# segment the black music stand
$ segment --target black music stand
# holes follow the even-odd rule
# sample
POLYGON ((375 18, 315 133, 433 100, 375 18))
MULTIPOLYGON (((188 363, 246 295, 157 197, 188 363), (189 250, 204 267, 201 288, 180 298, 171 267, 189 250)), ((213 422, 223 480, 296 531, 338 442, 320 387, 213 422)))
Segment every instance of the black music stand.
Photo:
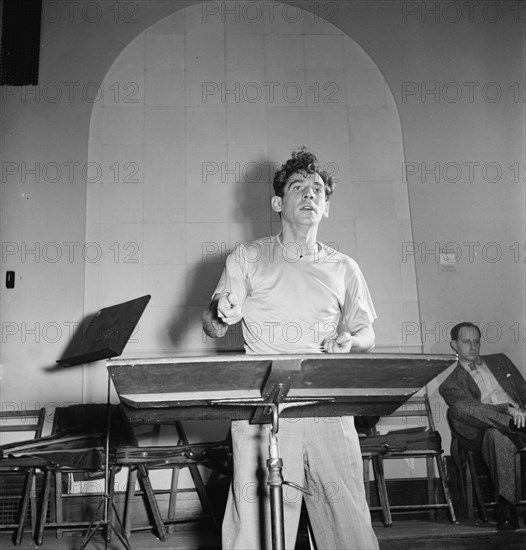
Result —
POLYGON ((273 550, 284 549, 282 484, 292 484, 282 479, 282 461, 279 456, 277 436, 280 417, 364 415, 388 416, 431 380, 451 365, 455 358, 451 355, 395 354, 318 354, 314 355, 263 356, 233 355, 148 359, 119 359, 107 361, 107 366, 117 392, 129 418, 150 423, 167 421, 170 415, 162 414, 163 410, 176 408, 179 418, 204 418, 208 411, 214 411, 208 418, 250 419, 254 423, 271 423, 268 460, 273 550))
MULTIPOLYGON (((71 367, 121 355, 151 297, 149 294, 135 299, 99 310, 96 314, 83 321, 62 356, 57 363, 63 367, 71 367)), ((102 529, 104 537, 106 550, 111 537, 111 532, 115 533, 125 548, 131 550, 130 544, 125 533, 113 500, 110 488, 110 469, 109 464, 111 413, 111 380, 108 372, 107 381, 105 454, 104 471, 104 491, 99 509, 103 504, 103 516, 96 525, 92 521, 80 550, 85 548, 98 530, 102 529), (109 517, 110 505, 120 527, 120 531, 115 528, 109 517)))

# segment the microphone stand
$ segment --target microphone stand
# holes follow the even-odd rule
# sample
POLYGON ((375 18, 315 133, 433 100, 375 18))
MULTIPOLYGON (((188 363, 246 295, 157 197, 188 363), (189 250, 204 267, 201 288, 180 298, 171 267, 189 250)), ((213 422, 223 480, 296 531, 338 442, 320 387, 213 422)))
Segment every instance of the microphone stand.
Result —
POLYGON ((285 546, 284 533, 283 492, 282 486, 283 482, 282 472, 283 462, 279 455, 279 451, 277 434, 279 430, 279 420, 278 407, 274 402, 272 405, 272 424, 269 436, 269 458, 267 461, 267 466, 269 474, 267 484, 269 485, 271 514, 272 538, 272 546, 273 550, 284 550, 285 546))
POLYGON ((283 485, 288 485, 293 487, 305 494, 312 495, 310 491, 290 481, 284 481, 282 475, 283 461, 279 455, 279 450, 277 434, 279 430, 279 404, 274 401, 271 405, 272 422, 269 437, 269 458, 267 461, 268 476, 267 485, 269 486, 271 515, 272 545, 272 550, 285 550, 284 525, 283 498, 283 485))

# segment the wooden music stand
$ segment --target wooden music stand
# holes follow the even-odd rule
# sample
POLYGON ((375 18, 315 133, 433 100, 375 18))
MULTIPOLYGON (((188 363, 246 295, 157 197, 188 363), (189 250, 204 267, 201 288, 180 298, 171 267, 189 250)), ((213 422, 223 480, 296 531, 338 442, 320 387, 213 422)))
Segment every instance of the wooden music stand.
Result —
POLYGON ((452 364, 454 359, 451 355, 395 354, 335 354, 259 356, 233 354, 208 357, 190 357, 147 359, 114 359, 107 361, 107 367, 117 392, 132 422, 165 423, 176 414, 178 418, 211 418, 250 419, 252 423, 270 423, 272 427, 270 435, 268 460, 273 550, 284 549, 282 485, 287 483, 282 479, 282 461, 279 456, 277 436, 280 417, 367 415, 388 416, 421 388, 452 364))

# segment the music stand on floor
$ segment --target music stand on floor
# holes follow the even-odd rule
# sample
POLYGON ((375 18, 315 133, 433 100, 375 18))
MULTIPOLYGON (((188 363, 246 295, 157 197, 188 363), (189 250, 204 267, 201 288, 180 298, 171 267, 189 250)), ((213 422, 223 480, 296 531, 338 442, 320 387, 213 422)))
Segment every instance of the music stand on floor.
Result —
MULTIPOLYGON (((94 316, 84 321, 75 334, 62 357, 56 362, 63 367, 70 367, 81 364, 85 364, 121 355, 151 297, 149 294, 135 299, 99 310, 94 316)), ((101 502, 97 510, 103 505, 103 516, 95 525, 92 521, 80 550, 85 548, 98 530, 102 529, 104 537, 106 550, 111 537, 111 532, 115 533, 125 548, 131 550, 131 546, 125 533, 113 500, 113 492, 110 488, 110 469, 109 464, 110 442, 111 412, 111 378, 108 372, 107 380, 105 457, 104 466, 104 489, 101 502), (116 529, 109 516, 110 506, 120 526, 120 531, 116 529)))

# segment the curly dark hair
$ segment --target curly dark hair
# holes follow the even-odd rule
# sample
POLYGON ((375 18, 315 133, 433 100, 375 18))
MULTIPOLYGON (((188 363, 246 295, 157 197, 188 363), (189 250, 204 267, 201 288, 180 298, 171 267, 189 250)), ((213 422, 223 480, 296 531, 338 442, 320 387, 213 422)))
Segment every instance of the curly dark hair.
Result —
POLYGON ((461 329, 465 327, 471 327, 477 330, 480 339, 481 335, 481 332, 479 327, 473 323, 469 322, 463 322, 456 325, 452 328, 450 333, 451 335, 451 340, 455 340, 454 341, 458 340, 458 337, 461 329))
POLYGON ((284 196, 284 189, 291 175, 295 173, 299 172, 305 175, 317 173, 321 178, 324 184, 326 200, 328 201, 334 190, 334 183, 332 178, 327 172, 320 169, 319 162, 316 156, 312 153, 307 151, 305 146, 298 147, 298 152, 292 152, 291 158, 287 160, 275 174, 274 177, 273 186, 275 195, 282 197, 284 196))

